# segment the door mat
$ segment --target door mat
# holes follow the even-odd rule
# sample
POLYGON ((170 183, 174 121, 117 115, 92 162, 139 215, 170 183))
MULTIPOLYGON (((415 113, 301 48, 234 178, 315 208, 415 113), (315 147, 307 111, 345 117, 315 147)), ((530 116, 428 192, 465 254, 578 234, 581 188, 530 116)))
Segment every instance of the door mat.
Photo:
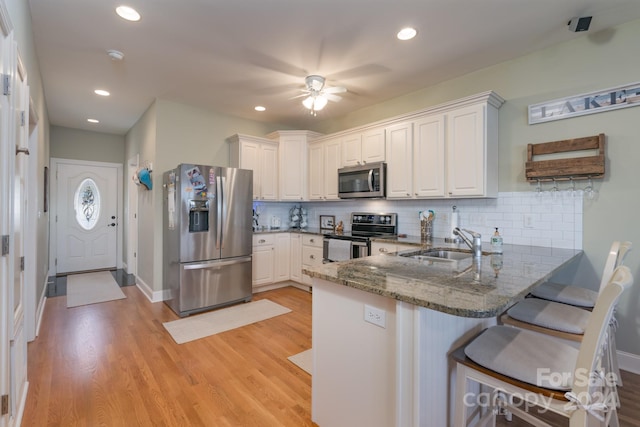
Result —
POLYGON ((126 297, 109 271, 102 271, 97 272, 67 275, 67 308, 70 308, 85 305, 92 304, 121 299, 125 299, 126 297))
POLYGON ((313 361, 312 349, 307 350, 295 355, 288 357, 288 361, 289 360, 296 365, 311 375, 312 375, 313 361))
POLYGON ((195 315, 182 319, 163 323, 164 327, 171 335, 176 343, 181 344, 244 326, 284 314, 291 312, 291 310, 285 307, 266 299, 260 300, 220 309, 202 314, 195 315))

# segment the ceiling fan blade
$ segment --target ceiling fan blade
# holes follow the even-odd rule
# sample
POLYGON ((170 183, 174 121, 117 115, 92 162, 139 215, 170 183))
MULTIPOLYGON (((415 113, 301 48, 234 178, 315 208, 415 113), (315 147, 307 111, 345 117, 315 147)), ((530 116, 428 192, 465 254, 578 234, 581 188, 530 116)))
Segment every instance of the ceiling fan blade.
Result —
POLYGON ((328 93, 323 93, 323 96, 329 100, 335 102, 339 102, 342 98, 340 96, 328 93))
POLYGON ((291 101, 291 99, 295 99, 309 96, 309 94, 307 93, 301 93, 303 94, 296 95, 289 98, 291 101))
POLYGON ((323 88, 323 93, 330 93, 328 94, 337 93, 343 93, 347 92, 347 89, 343 87, 335 86, 333 87, 328 87, 324 89, 323 88))

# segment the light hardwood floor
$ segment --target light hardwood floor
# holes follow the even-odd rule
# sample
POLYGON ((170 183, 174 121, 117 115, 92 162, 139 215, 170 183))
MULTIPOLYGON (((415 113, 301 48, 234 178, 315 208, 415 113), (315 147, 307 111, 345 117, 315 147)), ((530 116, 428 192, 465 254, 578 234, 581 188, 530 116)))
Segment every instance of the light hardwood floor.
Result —
MULTIPOLYGON (((291 287, 255 294, 254 300, 268 298, 291 309, 291 313, 193 342, 177 346, 161 323, 179 318, 163 303, 150 303, 136 287, 122 288, 128 299, 67 309, 65 296, 48 298, 39 337, 28 347, 29 357, 28 375, 30 387, 22 426, 114 426, 313 426, 311 419, 311 377, 286 358, 311 347, 311 294, 291 287)), ((620 391, 622 406, 620 413, 621 427, 639 427, 640 421, 640 376, 623 372, 625 385, 620 391)), ((519 427, 529 425, 516 420, 510 423, 499 420, 498 426, 519 427)))
POLYGON ((311 294, 292 287, 256 294, 254 300, 266 298, 291 309, 291 313, 179 346, 175 343, 161 323, 179 318, 163 303, 150 303, 136 287, 124 287, 127 299, 67 309, 65 296, 48 298, 39 337, 28 347, 29 362, 28 371, 30 387, 22 426, 311 426, 311 376, 286 359, 311 347, 311 294))

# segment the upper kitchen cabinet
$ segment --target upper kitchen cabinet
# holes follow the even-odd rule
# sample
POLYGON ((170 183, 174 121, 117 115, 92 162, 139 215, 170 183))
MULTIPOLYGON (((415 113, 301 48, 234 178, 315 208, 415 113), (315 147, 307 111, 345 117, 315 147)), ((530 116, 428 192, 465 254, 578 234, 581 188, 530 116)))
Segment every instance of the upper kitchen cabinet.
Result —
POLYGON ((309 131, 277 131, 268 135, 268 138, 278 141, 279 147, 279 199, 286 201, 300 201, 309 199, 308 192, 308 167, 307 163, 308 159, 308 143, 316 138, 320 137, 321 134, 309 131))
POLYGON ((341 166, 341 160, 342 146, 340 137, 326 140, 318 141, 309 144, 309 200, 338 200, 338 170, 341 166))
POLYGON ((348 166, 361 165, 366 163, 381 162, 385 160, 385 131, 384 127, 377 127, 361 132, 353 133, 343 136, 342 143, 342 166, 348 166))
POLYGON ((253 196, 254 200, 263 200, 274 201, 278 200, 278 143, 271 140, 252 136, 237 134, 229 138, 230 146, 230 166, 245 169, 249 169, 253 170, 253 196))
POLYGON ((491 91, 470 97, 413 114, 410 122, 403 122, 387 127, 387 197, 392 199, 405 198, 427 198, 498 197, 498 110, 504 100, 491 91))
POLYGON ((498 189, 498 157, 497 110, 492 114, 492 107, 483 102, 482 104, 473 105, 454 110, 446 114, 447 126, 446 138, 447 168, 447 189, 449 197, 461 197, 474 196, 497 197, 498 189))
POLYGON ((387 198, 393 199, 398 198, 410 198, 412 195, 412 182, 413 178, 411 169, 413 153, 413 133, 412 135, 413 126, 411 122, 406 122, 389 126, 386 130, 386 158, 387 166, 386 189, 387 198))

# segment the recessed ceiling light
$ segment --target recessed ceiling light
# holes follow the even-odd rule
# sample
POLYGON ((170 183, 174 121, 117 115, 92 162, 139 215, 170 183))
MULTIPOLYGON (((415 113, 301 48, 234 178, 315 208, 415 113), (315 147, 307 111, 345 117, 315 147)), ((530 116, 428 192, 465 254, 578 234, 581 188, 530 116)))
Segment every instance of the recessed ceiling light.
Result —
POLYGON ((99 120, 95 119, 92 119, 90 118, 86 120, 90 123, 99 123, 99 120))
POLYGON ((96 89, 95 91, 94 89, 94 93, 101 96, 110 96, 110 93, 108 91, 100 89, 96 89))
POLYGON ((123 6, 118 6, 116 9, 116 13, 121 17, 126 20, 136 22, 140 20, 141 18, 140 14, 134 9, 128 6, 121 5, 123 6))
POLYGON ((415 37, 417 33, 416 29, 409 27, 408 27, 401 29, 397 34, 397 38, 404 41, 409 40, 415 37))
POLYGON ((117 50, 109 49, 111 50, 107 50, 107 53, 110 58, 115 61, 122 61, 124 57, 124 54, 121 52, 117 50))
POLYGON ((253 109, 255 109, 255 111, 262 112, 266 110, 267 109, 263 106, 257 106, 253 109))

